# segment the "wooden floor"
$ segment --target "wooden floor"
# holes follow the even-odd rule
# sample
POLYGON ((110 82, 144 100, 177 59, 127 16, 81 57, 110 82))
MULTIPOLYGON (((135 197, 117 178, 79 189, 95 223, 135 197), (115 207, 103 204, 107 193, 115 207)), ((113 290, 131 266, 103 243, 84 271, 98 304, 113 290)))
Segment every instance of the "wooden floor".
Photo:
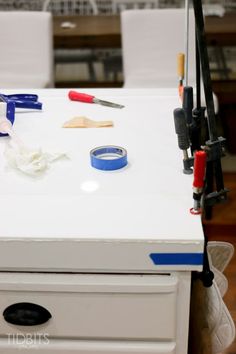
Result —
POLYGON ((236 240, 236 173, 224 173, 224 180, 225 188, 229 189, 228 198, 227 202, 223 204, 219 204, 214 206, 213 211, 213 215, 212 219, 208 221, 204 221, 206 229, 206 233, 209 239, 214 240, 222 240, 222 236, 224 241, 226 239, 230 242, 236 240))
MULTIPOLYGON (((229 288, 224 298, 224 300, 236 324, 236 173, 228 173, 224 175, 225 188, 226 187, 230 189, 228 201, 225 205, 217 205, 214 209, 214 213, 213 217, 211 221, 205 222, 206 226, 206 231, 209 241, 212 240, 226 241, 232 243, 235 248, 235 254, 232 260, 226 269, 225 274, 229 282, 229 288)), ((234 342, 223 354, 236 354, 236 338, 234 342)), ((205 354, 211 354, 210 352, 205 354)))

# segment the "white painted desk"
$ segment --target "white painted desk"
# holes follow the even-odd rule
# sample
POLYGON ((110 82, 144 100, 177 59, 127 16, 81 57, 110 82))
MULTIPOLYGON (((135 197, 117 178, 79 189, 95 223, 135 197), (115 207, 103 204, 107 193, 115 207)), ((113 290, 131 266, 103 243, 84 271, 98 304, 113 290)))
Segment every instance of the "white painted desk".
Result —
POLYGON ((34 90, 44 105, 42 112, 17 112, 14 126, 16 131, 28 145, 40 146, 46 150, 68 151, 70 159, 54 163, 42 177, 33 179, 6 168, 3 153, 7 138, 0 138, 1 219, 0 236, 0 300, 1 313, 9 305, 20 302, 36 303, 48 309, 52 316, 48 322, 40 326, 22 327, 10 325, 1 318, 0 335, 0 353, 12 354, 22 345, 12 340, 19 331, 26 333, 46 333, 49 339, 48 343, 40 343, 36 339, 34 347, 21 349, 22 354, 34 353, 123 354, 130 353, 187 354, 187 344, 191 270, 202 270, 203 235, 200 217, 191 215, 188 210, 192 207, 192 176, 182 174, 182 152, 178 150, 173 120, 173 109, 180 105, 176 90, 109 90, 85 90, 99 98, 124 104, 125 108, 120 110, 97 105, 68 101, 67 90, 34 90), (127 148, 129 164, 124 169, 110 172, 100 171, 91 167, 89 153, 94 147, 111 144, 127 148), (96 120, 114 120, 114 128, 84 129, 62 129, 62 123, 77 115, 83 115, 96 120))

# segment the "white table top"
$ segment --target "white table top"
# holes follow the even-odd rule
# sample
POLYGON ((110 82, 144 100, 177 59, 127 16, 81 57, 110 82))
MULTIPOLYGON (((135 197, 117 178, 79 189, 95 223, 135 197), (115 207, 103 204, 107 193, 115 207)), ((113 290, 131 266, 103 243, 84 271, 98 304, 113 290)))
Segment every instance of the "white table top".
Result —
MULTIPOLYGON (((182 153, 178 148, 173 119, 173 109, 180 105, 176 90, 105 89, 81 90, 102 99, 124 104, 126 108, 116 109, 99 105, 70 101, 67 97, 68 90, 30 90, 30 93, 38 93, 39 99, 44 104, 42 113, 17 109, 14 128, 26 145, 40 147, 46 151, 66 151, 71 159, 56 161, 45 174, 38 178, 29 177, 6 167, 6 162, 3 154, 8 138, 0 138, 0 178, 1 182, 0 197, 0 213, 1 217, 0 234, 0 267, 4 269, 18 268, 76 270, 86 271, 91 270, 144 271, 166 269, 200 269, 202 265, 154 265, 149 256, 152 252, 183 253, 201 253, 203 249, 203 234, 200 216, 192 216, 189 211, 193 204, 192 195, 192 176, 184 175, 182 171, 182 153), (118 145, 128 150, 128 166, 118 171, 99 171, 90 166, 90 149, 103 145, 118 145), (63 129, 61 124, 75 116, 84 116, 96 120, 113 120, 114 128, 63 129)), ((3 93, 11 93, 8 89, 3 93)))

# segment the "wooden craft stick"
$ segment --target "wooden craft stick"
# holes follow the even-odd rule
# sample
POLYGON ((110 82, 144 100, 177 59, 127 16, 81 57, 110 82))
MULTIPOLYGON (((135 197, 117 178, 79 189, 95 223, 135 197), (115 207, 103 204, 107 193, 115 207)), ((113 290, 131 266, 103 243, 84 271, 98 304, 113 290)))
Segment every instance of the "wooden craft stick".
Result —
POLYGON ((63 128, 94 128, 107 127, 111 127, 113 126, 113 122, 111 121, 95 121, 83 116, 78 116, 80 117, 75 117, 68 121, 63 124, 63 128))

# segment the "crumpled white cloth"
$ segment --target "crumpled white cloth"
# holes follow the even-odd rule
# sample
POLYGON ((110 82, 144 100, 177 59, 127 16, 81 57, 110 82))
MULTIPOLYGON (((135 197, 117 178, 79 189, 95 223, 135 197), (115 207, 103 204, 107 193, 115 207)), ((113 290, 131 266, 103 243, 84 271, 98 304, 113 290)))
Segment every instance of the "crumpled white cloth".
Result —
POLYGON ((45 172, 49 168, 51 163, 62 158, 68 157, 66 153, 51 153, 45 152, 40 148, 29 148, 23 145, 19 144, 15 144, 11 141, 6 147, 5 152, 5 156, 8 163, 12 168, 19 170, 25 174, 32 176, 38 176, 45 172))

